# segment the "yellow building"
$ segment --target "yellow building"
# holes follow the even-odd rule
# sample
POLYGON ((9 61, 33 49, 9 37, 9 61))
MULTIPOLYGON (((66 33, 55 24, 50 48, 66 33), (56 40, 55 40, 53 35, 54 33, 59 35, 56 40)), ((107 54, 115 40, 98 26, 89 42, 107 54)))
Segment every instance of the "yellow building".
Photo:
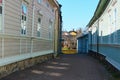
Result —
POLYGON ((69 54, 73 53, 71 54, 76 53, 77 39, 76 40, 77 32, 73 30, 74 31, 68 31, 70 32, 64 31, 63 31, 62 35, 63 43, 62 41, 62 46, 63 48, 62 49, 64 54, 65 53, 69 54), (68 52, 66 52, 66 51, 67 51, 68 52), (65 51, 65 52, 64 52, 64 51, 65 51))

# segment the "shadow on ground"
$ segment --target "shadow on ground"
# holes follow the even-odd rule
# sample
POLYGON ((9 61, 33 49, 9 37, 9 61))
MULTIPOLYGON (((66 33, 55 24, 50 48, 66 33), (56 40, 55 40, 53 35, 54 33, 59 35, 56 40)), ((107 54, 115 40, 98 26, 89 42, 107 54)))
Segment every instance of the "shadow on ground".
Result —
POLYGON ((89 56, 81 54, 82 55, 63 55, 57 58, 50 61, 48 61, 44 63, 35 65, 36 66, 31 67, 21 71, 15 72, 6 77, 0 80, 113 80, 111 76, 101 64, 99 64, 99 62, 89 56))

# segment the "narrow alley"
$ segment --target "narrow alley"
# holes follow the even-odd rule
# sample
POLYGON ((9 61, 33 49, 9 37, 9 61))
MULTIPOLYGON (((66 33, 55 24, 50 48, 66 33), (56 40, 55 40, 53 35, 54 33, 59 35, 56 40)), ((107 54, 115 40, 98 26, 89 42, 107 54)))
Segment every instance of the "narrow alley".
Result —
POLYGON ((8 76, 0 80, 113 80, 111 76, 101 64, 99 64, 99 62, 91 57, 87 55, 81 54, 77 55, 64 55, 46 62, 42 63, 43 64, 38 64, 34 66, 21 71, 13 72, 15 73, 11 74, 8 76))
POLYGON ((87 0, 12 0, 0 0, 0 80, 120 80, 120 0, 93 0, 95 1, 87 0))

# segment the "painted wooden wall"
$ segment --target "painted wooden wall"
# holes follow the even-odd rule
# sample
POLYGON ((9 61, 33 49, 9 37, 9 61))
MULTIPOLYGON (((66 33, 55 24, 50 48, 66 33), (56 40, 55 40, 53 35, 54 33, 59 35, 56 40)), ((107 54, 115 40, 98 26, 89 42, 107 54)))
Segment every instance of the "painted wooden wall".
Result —
POLYGON ((120 12, 120 0, 111 0, 106 9, 99 19, 95 21, 91 27, 90 26, 91 30, 92 38, 89 43, 90 43, 89 45, 93 44, 92 45, 92 48, 88 48, 91 50, 97 52, 97 38, 98 36, 98 41, 99 47, 98 45, 99 52, 97 53, 99 53, 106 56, 106 60, 107 60, 117 68, 120 70, 120 14, 119 16, 120 12))
POLYGON ((3 13, 3 22, 2 31, 0 31, 0 66, 1 66, 18 61, 33 57, 47 54, 54 53, 54 43, 53 45, 54 37, 54 32, 55 24, 54 26, 55 18, 55 10, 54 12, 55 6, 48 1, 50 0, 41 0, 40 4, 39 2, 38 4, 38 0, 4 0, 2 1, 3 13), (21 34, 21 13, 22 9, 21 7, 22 3, 25 3, 27 6, 27 19, 26 34, 24 35, 21 34), (41 35, 39 38, 37 35, 37 31, 38 19, 39 15, 41 18, 41 30, 40 30, 41 35), (50 28, 50 20, 52 22, 51 31, 50 28), (34 9, 33 7, 34 4, 34 9), (50 33, 52 34, 49 34, 50 33))

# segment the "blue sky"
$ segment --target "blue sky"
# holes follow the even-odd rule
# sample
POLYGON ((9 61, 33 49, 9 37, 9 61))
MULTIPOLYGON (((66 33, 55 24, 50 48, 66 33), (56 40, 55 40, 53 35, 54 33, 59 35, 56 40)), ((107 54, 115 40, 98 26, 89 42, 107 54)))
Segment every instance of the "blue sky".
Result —
POLYGON ((63 23, 63 30, 69 31, 75 29, 75 30, 80 28, 84 29, 89 22, 92 17, 93 16, 99 1, 100 0, 56 0, 62 5, 62 9, 63 23))

